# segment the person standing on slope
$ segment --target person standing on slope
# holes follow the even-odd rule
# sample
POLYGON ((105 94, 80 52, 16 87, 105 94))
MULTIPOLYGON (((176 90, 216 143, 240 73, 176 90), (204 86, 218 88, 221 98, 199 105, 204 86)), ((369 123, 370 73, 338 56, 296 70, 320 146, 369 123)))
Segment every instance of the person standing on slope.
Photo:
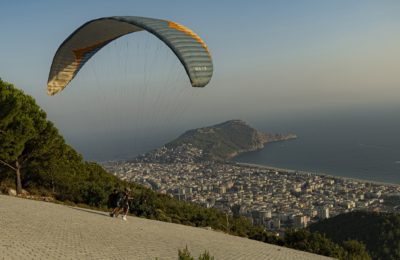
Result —
POLYGON ((118 205, 117 206, 118 198, 118 193, 119 193, 117 189, 114 189, 112 193, 109 195, 108 200, 108 208, 113 210, 111 211, 113 212, 110 212, 110 216, 113 217, 114 215, 113 211, 114 211, 114 210, 118 205))
POLYGON ((129 187, 125 188, 124 192, 120 192, 118 195, 117 207, 115 208, 114 209, 110 214, 111 217, 118 217, 119 213, 120 215, 121 209, 123 212, 123 220, 127 220, 126 216, 127 216, 129 209, 129 200, 133 199, 130 196, 131 191, 129 187))

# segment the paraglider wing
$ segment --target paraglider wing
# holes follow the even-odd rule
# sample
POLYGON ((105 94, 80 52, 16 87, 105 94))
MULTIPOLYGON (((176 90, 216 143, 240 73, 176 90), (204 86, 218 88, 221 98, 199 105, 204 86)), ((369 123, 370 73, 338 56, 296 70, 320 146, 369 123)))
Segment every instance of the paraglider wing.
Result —
POLYGON ((116 16, 101 18, 87 22, 70 35, 59 47, 53 59, 49 75, 47 91, 49 95, 53 95, 63 90, 79 71, 86 62, 98 51, 107 44, 116 39, 127 34, 144 30, 153 34, 165 43, 175 54, 181 62, 184 67, 193 87, 202 87, 206 86, 212 77, 213 67, 211 56, 207 47, 203 40, 196 34, 188 28, 172 21, 141 17, 131 16, 116 16))

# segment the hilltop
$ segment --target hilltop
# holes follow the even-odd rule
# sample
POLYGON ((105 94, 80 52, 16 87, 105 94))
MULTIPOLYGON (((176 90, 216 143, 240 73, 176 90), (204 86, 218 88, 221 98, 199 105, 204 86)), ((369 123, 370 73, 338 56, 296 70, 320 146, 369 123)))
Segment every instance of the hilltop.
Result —
POLYGON ((298 137, 294 134, 273 134, 261 132, 250 126, 245 122, 241 120, 230 120, 225 122, 211 126, 194 129, 187 131, 176 139, 168 143, 162 147, 140 156, 136 159, 141 161, 166 162, 171 163, 179 161, 226 161, 236 156, 241 153, 258 150, 264 148, 264 145, 271 142, 284 141, 298 137))

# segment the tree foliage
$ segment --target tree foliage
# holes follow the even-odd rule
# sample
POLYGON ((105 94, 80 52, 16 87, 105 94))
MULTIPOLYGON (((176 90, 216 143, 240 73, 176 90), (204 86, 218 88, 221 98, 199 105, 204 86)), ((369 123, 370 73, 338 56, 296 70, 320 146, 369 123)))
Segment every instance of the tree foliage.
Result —
POLYGON ((64 143, 63 139, 58 133, 57 129, 53 126, 51 122, 47 121, 45 112, 37 106, 35 101, 32 97, 25 95, 22 91, 15 88, 10 84, 0 80, 0 161, 2 165, 7 167, 15 172, 17 193, 21 193, 22 186, 21 181, 21 175, 24 169, 29 164, 35 161, 42 161, 42 157, 52 155, 52 149, 57 149, 60 145, 64 143))
POLYGON ((349 241, 345 241, 343 245, 337 244, 329 239, 325 236, 317 232, 312 233, 305 229, 295 231, 293 230, 288 230, 285 234, 284 245, 298 250, 306 251, 317 254, 333 257, 340 259, 356 260, 360 259, 366 260, 371 259, 366 250, 364 245, 355 240, 349 241))
MULTIPOLYGON (((365 212, 358 211, 336 216, 314 224, 309 227, 312 232, 319 232, 325 234, 327 238, 339 243, 346 240, 356 240, 364 243, 367 250, 373 259, 380 259, 385 260, 396 259, 400 259, 400 215, 395 213, 387 213, 365 212)), ((360 249, 353 242, 349 242, 343 246, 352 252, 356 252, 360 249)))
MULTIPOLYGON (((194 256, 193 258, 187 246, 186 244, 186 247, 183 249, 182 250, 178 249, 178 260, 194 260, 194 256)), ((214 257, 210 255, 211 254, 207 251, 204 251, 203 253, 199 255, 198 260, 214 260, 214 257)))

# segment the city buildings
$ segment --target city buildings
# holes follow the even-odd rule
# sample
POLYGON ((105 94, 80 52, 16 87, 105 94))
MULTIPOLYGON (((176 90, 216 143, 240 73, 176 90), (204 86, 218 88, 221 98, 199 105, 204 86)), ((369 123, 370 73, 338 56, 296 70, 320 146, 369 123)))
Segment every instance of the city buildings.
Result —
POLYGON ((122 179, 146 186, 157 192, 168 194, 179 200, 191 201, 208 208, 212 207, 217 208, 231 215, 244 215, 256 225, 261 225, 268 229, 278 231, 288 227, 302 228, 316 221, 354 210, 391 211, 399 210, 385 203, 385 198, 396 198, 400 192, 400 185, 382 184, 308 173, 232 163, 210 162, 196 162, 196 156, 203 151, 187 146, 172 152, 165 147, 148 156, 142 156, 140 160, 132 162, 110 162, 104 165, 106 169, 122 179), (164 159, 163 154, 168 152, 168 157, 164 159))

